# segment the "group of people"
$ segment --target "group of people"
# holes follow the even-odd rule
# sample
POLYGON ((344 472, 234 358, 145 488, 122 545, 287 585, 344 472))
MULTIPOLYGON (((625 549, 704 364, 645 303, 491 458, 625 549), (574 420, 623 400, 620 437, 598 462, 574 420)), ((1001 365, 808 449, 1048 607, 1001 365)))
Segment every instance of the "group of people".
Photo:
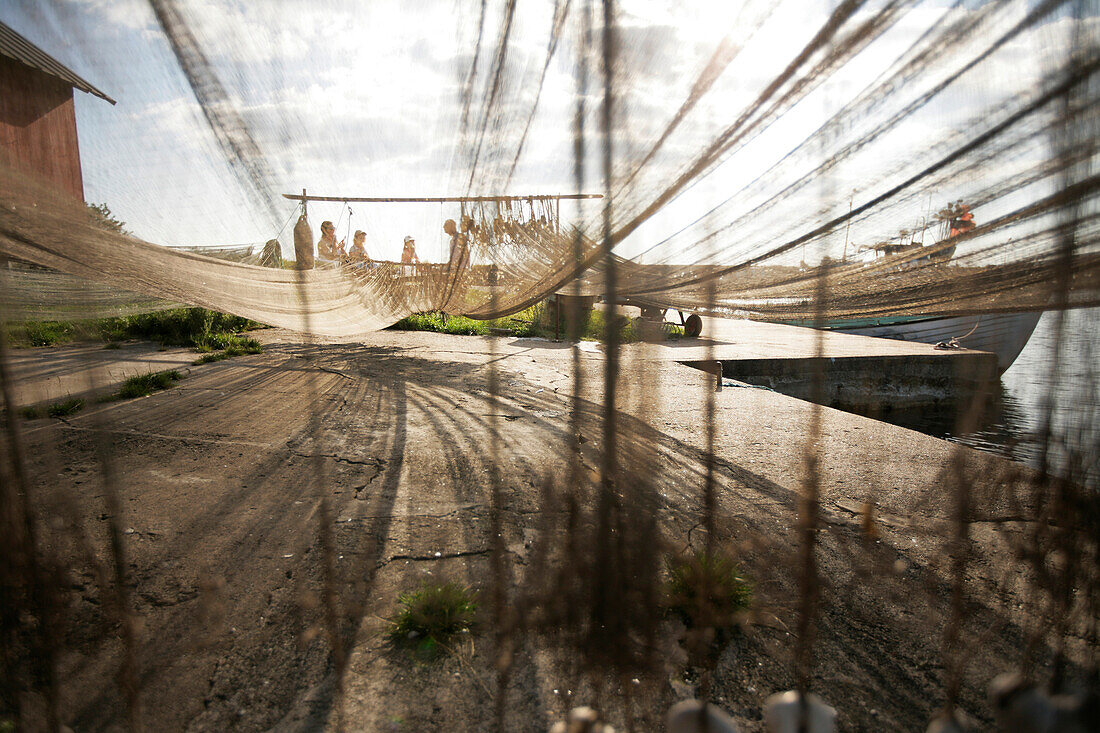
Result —
MULTIPOLYGON (((321 236, 317 243, 317 256, 320 261, 370 264, 372 261, 365 249, 365 231, 356 230, 350 249, 346 247, 345 240, 336 241, 334 224, 326 219, 321 226, 321 236)), ((464 216, 461 231, 453 219, 445 220, 443 227, 444 231, 450 238, 450 249, 449 266, 453 268, 466 268, 470 262, 469 243, 473 227, 472 219, 464 216)), ((411 236, 404 237, 401 261, 405 274, 412 274, 412 266, 422 263, 415 250, 415 239, 411 236)))
POLYGON ((344 239, 337 241, 335 237, 335 227, 332 222, 325 220, 321 226, 321 236, 317 244, 317 256, 321 261, 344 262, 362 262, 367 263, 372 262, 365 249, 365 241, 366 233, 360 229, 354 233, 353 242, 349 250, 344 239))

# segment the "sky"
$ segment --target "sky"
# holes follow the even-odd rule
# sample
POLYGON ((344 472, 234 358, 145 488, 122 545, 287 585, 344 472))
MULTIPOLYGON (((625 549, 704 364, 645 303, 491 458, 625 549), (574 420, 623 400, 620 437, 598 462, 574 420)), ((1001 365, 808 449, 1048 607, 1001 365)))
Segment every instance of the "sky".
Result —
MULTIPOLYGON (((480 3, 475 0, 268 2, 189 0, 182 4, 190 28, 263 154, 277 191, 344 196, 439 196, 465 193, 474 137, 461 138, 464 86, 476 46, 480 3)), ((279 199, 273 218, 231 170, 146 0, 5 0, 0 19, 118 100, 117 106, 78 92, 76 100, 86 200, 105 203, 140 238, 166 245, 205 246, 263 242, 277 235, 290 252, 295 203, 279 199)), ((619 165, 640 157, 667 123, 720 42, 740 48, 736 58, 636 183, 640 198, 670 180, 713 136, 739 114, 820 28, 835 4, 797 0, 740 4, 735 2, 623 0, 620 4, 620 95, 615 142, 619 165)), ((553 22, 554 0, 520 0, 509 40, 507 73, 486 123, 474 193, 542 194, 574 191, 572 118, 576 102, 577 22, 574 11, 546 74, 533 123, 514 176, 505 189, 503 180, 538 87, 553 22)), ((642 227, 619 250, 627 256, 649 251, 655 260, 676 256, 676 248, 650 249, 756 179, 881 73, 923 32, 945 18, 946 2, 921 4, 899 18, 880 38, 715 171, 642 227)), ((965 78, 928 108, 899 125, 882 144, 831 177, 807 200, 793 201, 774 216, 804 216, 808 205, 835 212, 846 209, 855 189, 882 178, 897 161, 919 161, 924 151, 988 107, 1034 86, 1042 70, 1042 49, 1064 42, 1065 30, 1052 24, 1018 38, 973 78, 965 78)), ((404 234, 415 236, 423 259, 440 259, 443 249, 442 221, 457 216, 458 206, 353 204, 312 204, 309 217, 316 233, 323 218, 338 222, 339 237, 364 228, 369 252, 375 258, 398 259, 404 234)), ((487 72, 501 29, 503 0, 489 1, 469 126, 477 130, 491 80, 487 72)), ((587 191, 602 191, 598 150, 598 77, 593 76, 588 95, 590 153, 586 167, 587 191)), ((751 190, 710 219, 688 227, 691 240, 750 209, 751 190)), ((965 194, 972 180, 948 183, 926 204, 912 207, 912 219, 965 194)), ((857 234, 864 239, 885 235, 903 225, 896 211, 857 234)), ((1021 2, 1004 14, 1001 26, 1019 18, 1029 5, 1021 2)), ((804 171, 825 153, 812 151, 788 175, 804 171)), ((779 184, 779 175, 755 194, 763 198, 779 184)), ((577 215, 567 204, 563 219, 577 215)))

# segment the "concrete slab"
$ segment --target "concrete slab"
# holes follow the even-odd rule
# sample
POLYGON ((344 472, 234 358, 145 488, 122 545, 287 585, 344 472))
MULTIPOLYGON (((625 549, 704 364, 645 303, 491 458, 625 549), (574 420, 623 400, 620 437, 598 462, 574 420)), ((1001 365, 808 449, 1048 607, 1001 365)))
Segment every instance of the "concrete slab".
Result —
MULTIPOLYGON (((702 337, 669 341, 644 348, 649 360, 675 361, 711 371, 719 361, 724 378, 762 386, 802 399, 814 399, 834 408, 882 413, 886 411, 965 402, 977 391, 988 389, 997 374, 995 354, 965 349, 941 350, 929 344, 822 331, 809 328, 737 319, 705 318, 702 337), (821 376, 823 388, 814 393, 817 375, 821 376)), ((638 347, 626 346, 627 352, 638 347)))
POLYGON ((117 384, 134 375, 177 369, 190 365, 198 356, 192 349, 172 348, 164 350, 148 342, 122 343, 118 349, 104 349, 101 344, 79 344, 60 346, 10 350, 9 364, 14 388, 14 400, 17 406, 27 406, 85 394, 117 384))
MULTIPOLYGON (((273 330, 258 332, 266 352, 199 367, 176 388, 139 400, 92 406, 65 421, 43 421, 27 434, 28 473, 40 495, 73 501, 92 527, 105 527, 94 432, 110 432, 135 601, 144 629, 140 656, 145 724, 153 728, 335 730, 342 709, 345 729, 468 730, 491 729, 498 659, 490 629, 477 632, 439 664, 417 664, 387 643, 385 619, 395 614, 397 597, 429 576, 492 589, 493 481, 499 481, 505 581, 516 594, 547 582, 532 571, 539 541, 560 547, 562 514, 547 499, 546 486, 564 487, 570 472, 574 405, 578 411, 582 467, 599 466, 603 372, 599 354, 582 354, 583 384, 574 402, 571 349, 554 342, 383 332, 362 343, 328 342, 313 350, 297 335, 273 330), (333 581, 349 628, 344 700, 335 699, 331 659, 317 602, 318 590, 333 581), (325 580, 324 547, 330 545, 334 579, 325 580), (322 541, 317 528, 326 515, 331 539, 322 541)), ((951 512, 959 485, 975 491, 968 610, 960 636, 973 642, 959 703, 966 715, 986 717, 985 686, 994 673, 1019 666, 1020 631, 1036 625, 1010 546, 994 530, 1018 513, 1005 488, 1027 478, 1021 466, 914 432, 758 389, 728 389, 716 396, 708 376, 671 361, 648 359, 644 343, 626 351, 619 381, 619 446, 647 463, 645 481, 622 483, 623 507, 653 514, 654 532, 647 540, 662 552, 699 547, 707 471, 707 398, 715 396, 713 478, 718 538, 753 580, 758 617, 714 668, 715 697, 746 731, 757 729, 759 705, 770 692, 789 688, 798 602, 798 502, 810 478, 819 490, 823 528, 816 545, 817 568, 827 588, 821 599, 814 682, 839 709, 844 730, 920 730, 942 704, 941 633, 949 608, 951 512)), ((545 730, 563 706, 592 702, 592 686, 560 660, 568 654, 531 635, 515 654, 507 695, 507 730, 545 730)), ((75 729, 105 729, 126 720, 116 682, 122 645, 97 631, 62 661, 63 720, 75 729)), ((676 693, 664 668, 638 677, 639 730, 656 730, 676 693)), ((626 727, 611 676, 599 680, 615 727, 626 727)), ((93 618, 90 599, 77 596, 74 613, 93 618)), ((76 557, 72 573, 88 581, 76 557)))
POLYGON ((854 357, 927 357, 939 359, 967 359, 982 353, 965 349, 951 350, 940 350, 928 344, 823 331, 803 327, 738 319, 704 318, 703 334, 700 338, 668 341, 656 346, 652 358, 684 362, 711 359, 722 361, 780 359, 808 359, 820 356, 832 359, 854 357))

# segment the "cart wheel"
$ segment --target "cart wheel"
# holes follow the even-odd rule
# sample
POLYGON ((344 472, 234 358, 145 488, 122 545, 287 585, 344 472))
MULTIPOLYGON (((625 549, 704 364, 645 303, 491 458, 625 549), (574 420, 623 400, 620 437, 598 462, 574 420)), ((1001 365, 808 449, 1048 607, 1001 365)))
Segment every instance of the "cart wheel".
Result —
POLYGON ((686 319, 684 327, 684 335, 687 337, 697 337, 701 334, 702 328, 702 321, 700 316, 696 314, 691 314, 686 319))

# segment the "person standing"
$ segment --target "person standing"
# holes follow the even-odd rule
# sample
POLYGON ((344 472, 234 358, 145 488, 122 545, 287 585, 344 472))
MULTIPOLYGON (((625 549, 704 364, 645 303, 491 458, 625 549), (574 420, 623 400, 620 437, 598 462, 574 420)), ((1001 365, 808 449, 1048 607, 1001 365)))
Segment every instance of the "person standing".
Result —
POLYGON ((447 219, 444 223, 444 232, 450 236, 450 254, 448 262, 448 267, 452 269, 461 269, 468 265, 469 259, 468 241, 466 236, 462 233, 458 232, 456 224, 453 219, 447 219))
POLYGON ((415 251, 415 241, 413 237, 409 236, 405 236, 403 249, 401 257, 401 261, 403 268, 403 274, 410 275, 414 273, 413 266, 419 263, 419 259, 415 251))

